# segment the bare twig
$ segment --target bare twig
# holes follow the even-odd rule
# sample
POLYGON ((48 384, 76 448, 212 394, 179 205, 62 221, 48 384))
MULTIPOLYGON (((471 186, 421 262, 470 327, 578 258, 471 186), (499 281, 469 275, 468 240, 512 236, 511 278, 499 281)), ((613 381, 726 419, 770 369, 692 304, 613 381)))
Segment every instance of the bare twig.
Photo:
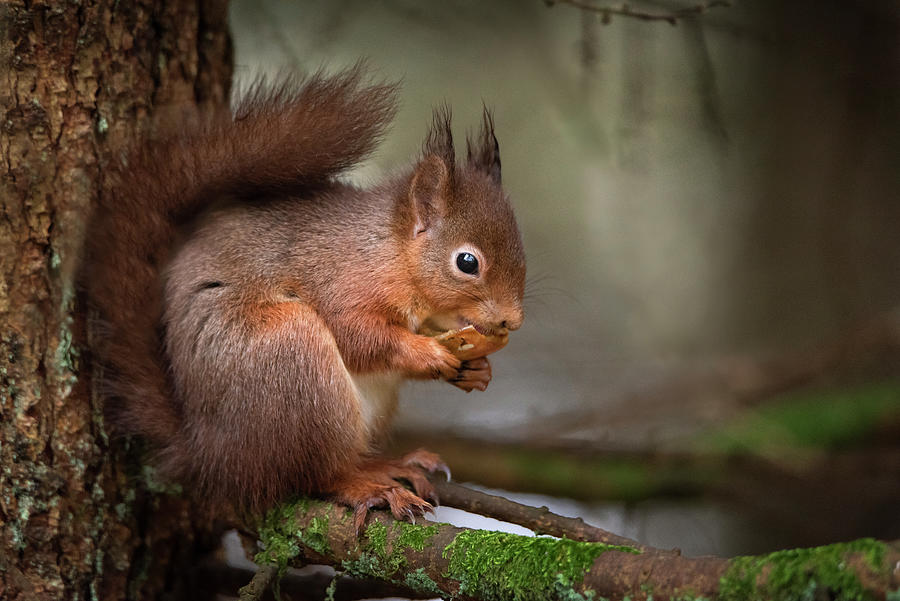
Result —
POLYGON ((569 518, 552 513, 544 506, 537 508, 515 502, 500 496, 493 495, 471 489, 436 477, 433 481, 442 505, 456 508, 522 526, 532 530, 536 533, 588 542, 599 542, 615 545, 623 545, 645 550, 645 546, 635 541, 587 524, 580 518, 569 518))
POLYGON ((651 12, 633 8, 625 3, 614 6, 594 4, 588 0, 544 0, 547 5, 552 7, 557 4, 566 4, 585 11, 594 12, 602 15, 604 23, 608 23, 612 15, 634 18, 645 21, 663 21, 675 26, 679 19, 698 16, 706 13, 709 9, 719 7, 731 7, 731 2, 727 0, 711 0, 707 2, 698 3, 684 8, 671 10, 666 12, 651 12))

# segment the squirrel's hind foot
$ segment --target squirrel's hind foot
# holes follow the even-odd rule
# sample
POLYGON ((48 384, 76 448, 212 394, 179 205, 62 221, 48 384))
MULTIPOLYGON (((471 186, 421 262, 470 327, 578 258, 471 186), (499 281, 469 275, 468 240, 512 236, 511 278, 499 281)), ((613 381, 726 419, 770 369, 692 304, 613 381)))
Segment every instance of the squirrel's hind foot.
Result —
POLYGON ((361 531, 370 508, 387 506, 396 519, 408 519, 414 523, 416 518, 432 511, 439 502, 434 487, 428 479, 426 474, 442 471, 449 476, 449 469, 436 454, 420 449, 405 455, 397 460, 373 459, 365 462, 335 485, 333 493, 337 501, 354 509, 354 524, 357 534, 361 531), (407 481, 412 487, 413 491, 408 490, 400 481, 407 481))

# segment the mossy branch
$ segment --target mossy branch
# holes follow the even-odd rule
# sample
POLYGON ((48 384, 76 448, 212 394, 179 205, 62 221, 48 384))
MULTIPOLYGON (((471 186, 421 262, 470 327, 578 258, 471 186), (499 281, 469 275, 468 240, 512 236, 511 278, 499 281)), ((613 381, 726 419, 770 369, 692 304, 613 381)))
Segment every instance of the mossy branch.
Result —
POLYGON ((759 599, 829 598, 839 600, 894 600, 900 597, 900 544, 867 539, 808 549, 777 552, 769 555, 726 559, 714 557, 687 558, 668 551, 546 537, 532 537, 454 527, 448 524, 399 522, 383 512, 373 512, 364 531, 356 534, 350 511, 328 503, 304 500, 270 511, 257 530, 264 549, 256 558, 259 563, 283 567, 312 563, 328 564, 350 576, 377 579, 405 586, 420 593, 460 600, 577 601, 608 599, 759 599))

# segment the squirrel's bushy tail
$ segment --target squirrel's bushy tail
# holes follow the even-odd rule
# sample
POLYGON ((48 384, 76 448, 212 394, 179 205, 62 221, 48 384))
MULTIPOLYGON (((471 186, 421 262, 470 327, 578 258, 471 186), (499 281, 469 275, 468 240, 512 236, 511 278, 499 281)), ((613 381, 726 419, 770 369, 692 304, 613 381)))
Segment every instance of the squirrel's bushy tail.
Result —
POLYGON ((298 193, 326 184, 337 174, 355 165, 372 151, 394 114, 396 85, 366 84, 363 64, 331 77, 318 73, 306 79, 283 79, 276 86, 257 81, 229 113, 199 118, 168 137, 137 147, 113 175, 113 185, 98 205, 88 237, 85 285, 90 306, 97 318, 93 328, 92 348, 104 368, 103 385, 109 411, 120 429, 164 444, 172 439, 180 424, 180 409, 170 390, 160 328, 163 302, 161 275, 179 226, 218 198, 247 200, 271 194, 298 193))

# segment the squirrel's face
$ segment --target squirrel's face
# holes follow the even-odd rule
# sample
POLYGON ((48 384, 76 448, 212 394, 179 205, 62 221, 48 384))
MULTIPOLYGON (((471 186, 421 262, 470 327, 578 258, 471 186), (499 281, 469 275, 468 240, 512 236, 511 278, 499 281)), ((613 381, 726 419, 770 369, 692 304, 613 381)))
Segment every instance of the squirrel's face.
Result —
POLYGON ((427 311, 427 320, 438 329, 452 329, 471 324, 484 334, 492 334, 519 328, 523 320, 523 300, 526 266, 521 237, 511 206, 496 177, 472 166, 449 167, 444 159, 428 155, 417 167, 412 179, 409 202, 415 208, 412 229, 417 292, 427 311))

